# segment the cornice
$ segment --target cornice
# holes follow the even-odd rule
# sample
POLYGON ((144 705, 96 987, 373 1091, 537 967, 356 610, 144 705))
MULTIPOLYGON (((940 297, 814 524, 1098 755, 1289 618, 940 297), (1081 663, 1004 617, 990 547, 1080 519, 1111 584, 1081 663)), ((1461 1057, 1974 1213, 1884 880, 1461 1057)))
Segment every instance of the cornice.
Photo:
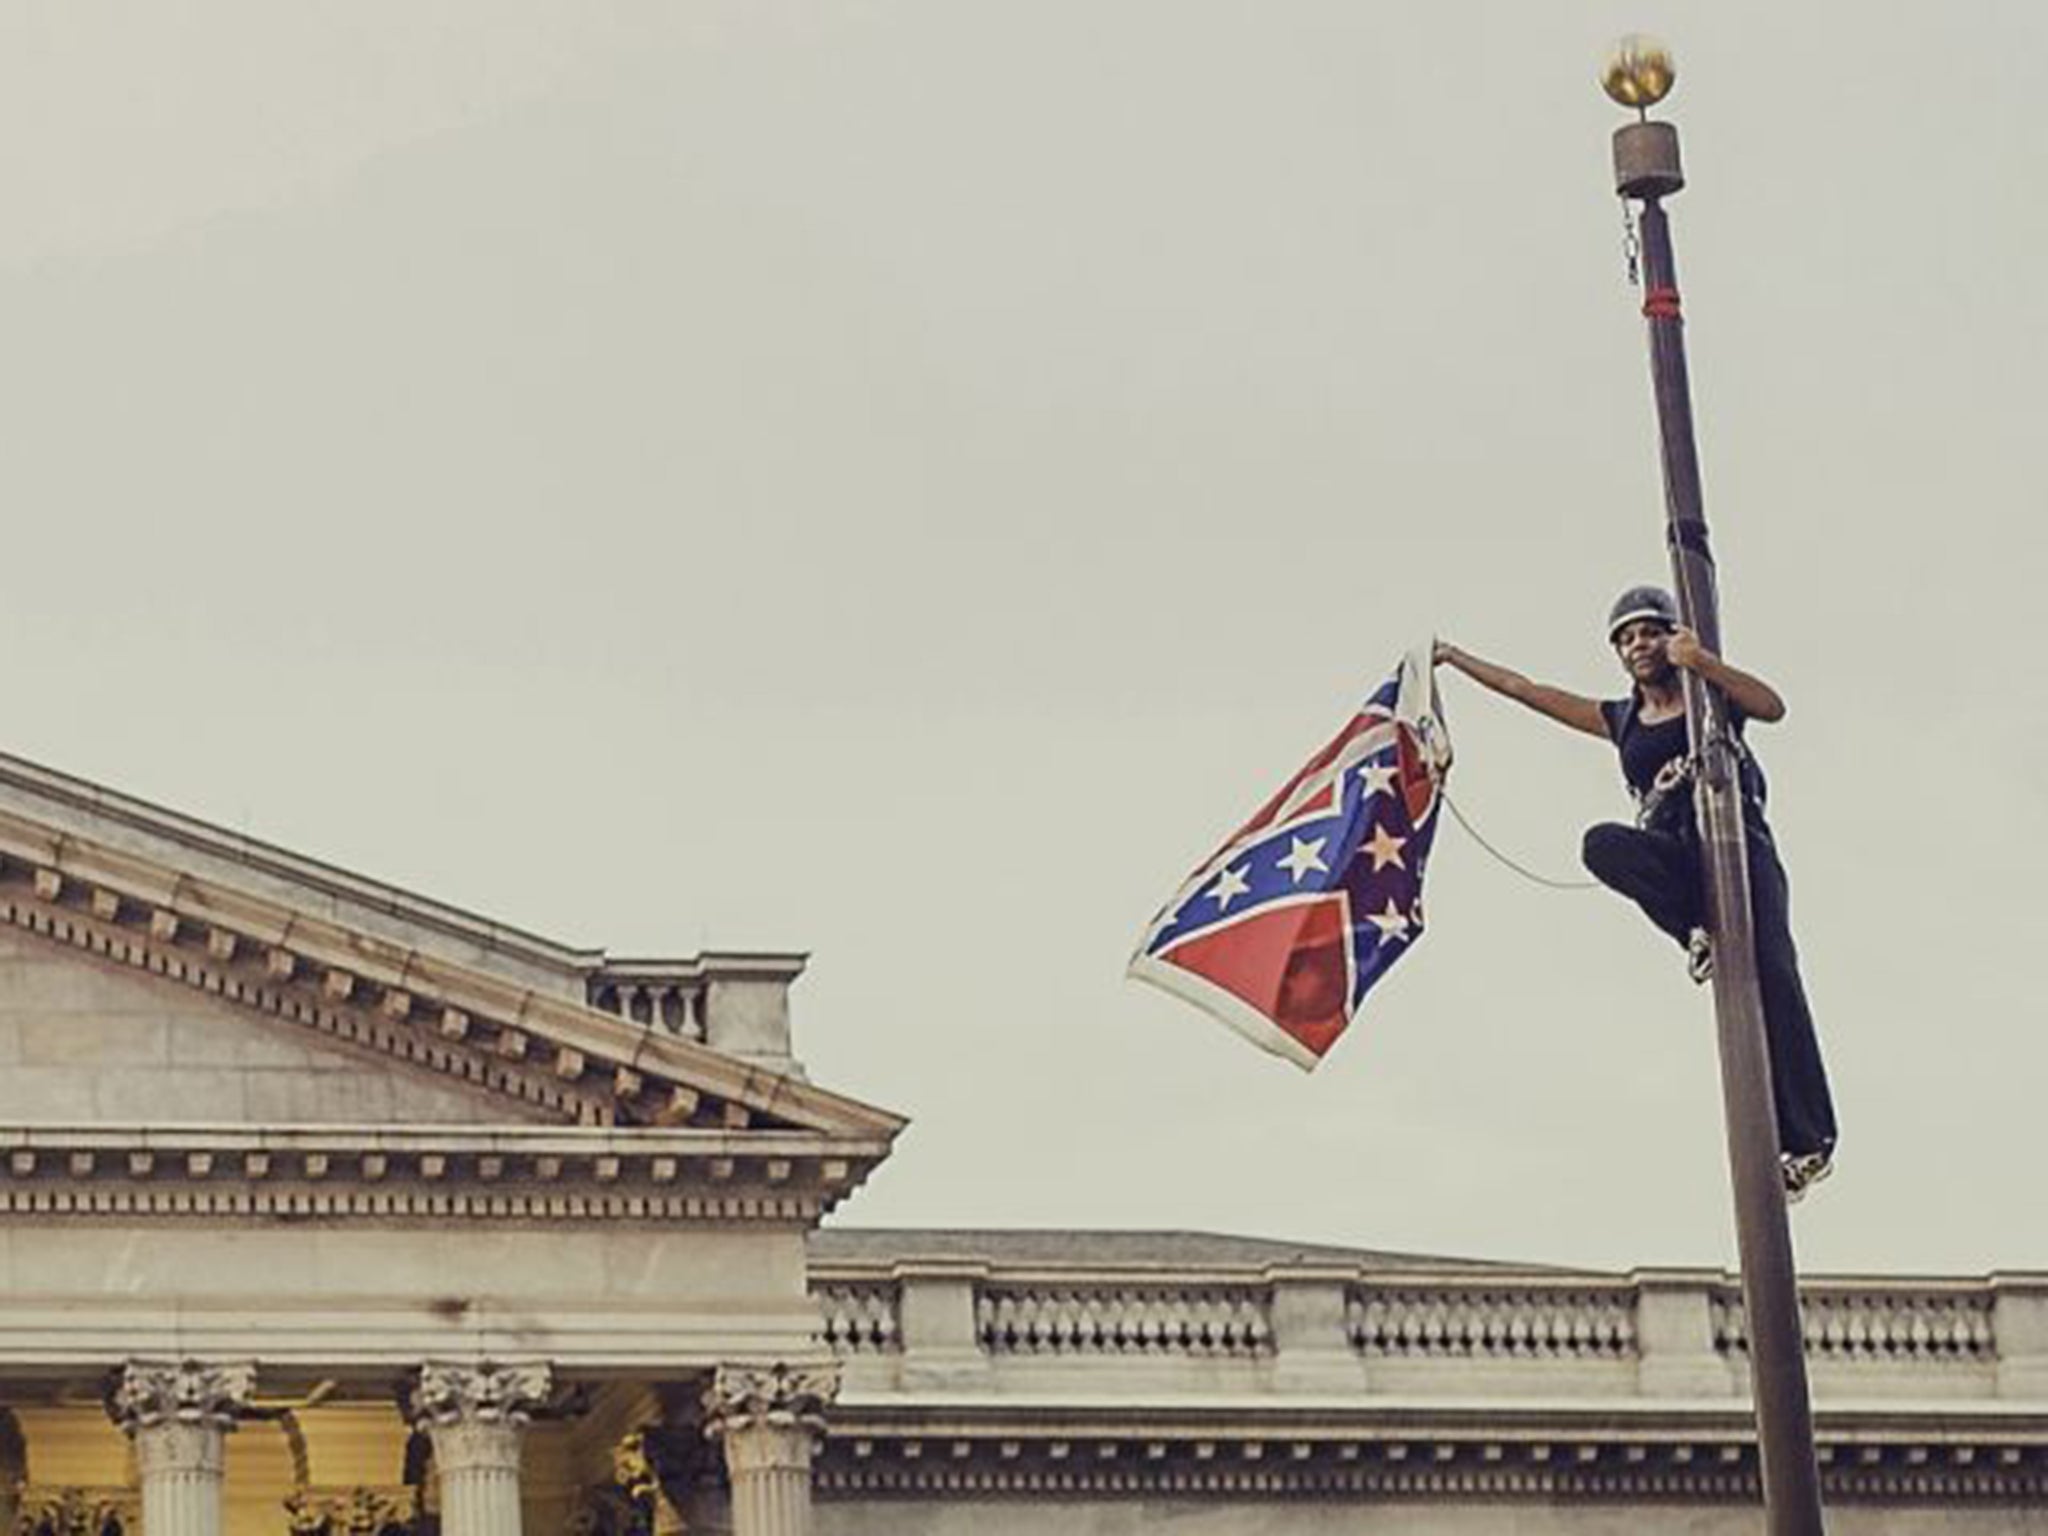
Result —
MULTIPOLYGON (((1339 1404, 1273 1413, 1140 1406, 1048 1408, 1032 1414, 993 1404, 972 1412, 924 1405, 890 1413, 855 1399, 835 1408, 815 1478, 826 1498, 1004 1496, 1476 1497, 1505 1499, 1753 1501, 1760 1493, 1750 1416, 1738 1404, 1687 1410, 1636 1401, 1543 1411, 1498 1403, 1469 1417, 1421 1405, 1339 1404)), ((1818 1455, 1829 1499, 1846 1502, 2027 1502, 2048 1494, 2048 1413, 1981 1414, 1944 1405, 1915 1412, 1821 1413, 1818 1455)))
POLYGON ((0 1217, 324 1220, 371 1219, 381 1225, 462 1221, 650 1223, 757 1221, 813 1223, 860 1184, 888 1150, 886 1142, 801 1133, 466 1127, 328 1127, 277 1129, 95 1126, 0 1127, 0 1217))
POLYGON ((99 846, 0 810, 0 923, 245 1006, 573 1123, 803 1128, 833 1133, 893 1137, 906 1123, 902 1118, 565 998, 348 927, 330 918, 193 878, 126 851, 99 846))

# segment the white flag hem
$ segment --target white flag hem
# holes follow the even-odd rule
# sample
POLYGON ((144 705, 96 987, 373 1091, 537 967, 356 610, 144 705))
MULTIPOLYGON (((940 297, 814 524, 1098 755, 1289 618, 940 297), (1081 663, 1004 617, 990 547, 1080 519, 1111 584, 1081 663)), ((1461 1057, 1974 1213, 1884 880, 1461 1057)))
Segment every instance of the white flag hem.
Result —
POLYGON ((1256 1045, 1306 1071, 1312 1071, 1321 1059, 1311 1050, 1226 989, 1180 967, 1153 957, 1140 955, 1133 958, 1127 968, 1126 976, 1156 987, 1191 1004, 1256 1045))

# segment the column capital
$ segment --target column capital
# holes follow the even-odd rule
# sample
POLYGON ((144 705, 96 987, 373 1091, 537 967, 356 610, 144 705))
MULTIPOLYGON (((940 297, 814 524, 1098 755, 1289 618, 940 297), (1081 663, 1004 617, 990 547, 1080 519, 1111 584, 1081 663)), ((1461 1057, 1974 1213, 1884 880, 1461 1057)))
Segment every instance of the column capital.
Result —
POLYGON ((810 1536, 811 1464, 825 1425, 825 1411, 839 1391, 840 1371, 836 1362, 814 1362, 719 1366, 703 1396, 706 1435, 722 1443, 732 1494, 733 1529, 737 1536, 810 1536))
POLYGON ((429 1435, 443 1495, 443 1527, 448 1536, 516 1536, 521 1439, 534 1412, 547 1404, 553 1385, 553 1369, 546 1362, 425 1363, 406 1402, 407 1418, 429 1435))
POLYGON ((117 1426, 129 1436, 162 1426, 182 1426, 226 1431, 251 1402, 257 1373, 253 1362, 218 1363, 187 1359, 178 1361, 128 1361, 108 1386, 106 1409, 117 1426))
POLYGON ((825 1412, 839 1392, 841 1372, 836 1361, 792 1365, 779 1362, 767 1366, 721 1364, 703 1395, 705 1432, 711 1439, 729 1439, 748 1430, 802 1430, 814 1435, 823 1431, 825 1412))
POLYGON ((423 1428, 446 1428, 472 1424, 523 1427, 548 1399, 553 1387, 553 1371, 548 1363, 531 1361, 511 1364, 429 1362, 422 1366, 405 1403, 408 1420, 423 1428))

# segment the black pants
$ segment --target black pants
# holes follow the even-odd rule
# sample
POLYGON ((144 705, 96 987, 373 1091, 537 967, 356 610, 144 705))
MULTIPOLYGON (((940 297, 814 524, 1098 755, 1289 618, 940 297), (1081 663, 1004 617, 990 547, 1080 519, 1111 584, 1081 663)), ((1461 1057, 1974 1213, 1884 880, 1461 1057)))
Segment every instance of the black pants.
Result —
MULTIPOLYGON (((1752 918, 1781 1149, 1794 1155, 1831 1149, 1838 1135, 1818 1041, 1800 977, 1789 921, 1789 883, 1768 830, 1751 823, 1747 838, 1752 918)), ((1689 832, 1648 831, 1612 823, 1592 826, 1584 836, 1583 857, 1588 870, 1604 884, 1635 901, 1658 927, 1684 946, 1692 929, 1705 924, 1702 862, 1697 837, 1689 832)))

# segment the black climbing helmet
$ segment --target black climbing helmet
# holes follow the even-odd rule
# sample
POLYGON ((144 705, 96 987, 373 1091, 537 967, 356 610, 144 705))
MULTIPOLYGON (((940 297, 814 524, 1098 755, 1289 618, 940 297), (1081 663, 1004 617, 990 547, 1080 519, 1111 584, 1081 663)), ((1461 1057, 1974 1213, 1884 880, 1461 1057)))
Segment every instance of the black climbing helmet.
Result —
POLYGON ((1610 610, 1607 633, 1611 645, 1624 627, 1633 622, 1646 619, 1654 620, 1670 628, 1678 628, 1680 617, 1676 602, 1668 592, 1659 587, 1644 585, 1630 588, 1622 593, 1610 610))

